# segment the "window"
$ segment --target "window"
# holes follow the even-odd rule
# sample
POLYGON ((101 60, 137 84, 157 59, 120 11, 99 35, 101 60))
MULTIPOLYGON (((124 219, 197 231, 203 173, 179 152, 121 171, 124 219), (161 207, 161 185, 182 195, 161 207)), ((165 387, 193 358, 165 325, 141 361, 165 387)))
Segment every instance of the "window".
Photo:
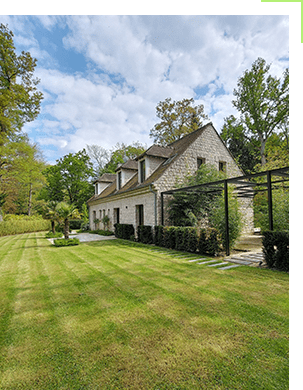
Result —
POLYGON ((146 178, 145 171, 145 160, 142 160, 140 163, 140 181, 141 183, 145 181, 145 176, 146 178))
POLYGON ((226 162, 220 161, 219 164, 219 171, 224 172, 226 172, 226 162))
POLYGON ((122 187, 122 173, 120 170, 118 173, 118 189, 119 191, 122 187))
POLYGON ((95 186, 95 193, 97 196, 98 192, 98 183, 96 183, 95 186))
POLYGON ((205 164, 205 158, 197 158, 197 168, 199 169, 202 164, 205 164))

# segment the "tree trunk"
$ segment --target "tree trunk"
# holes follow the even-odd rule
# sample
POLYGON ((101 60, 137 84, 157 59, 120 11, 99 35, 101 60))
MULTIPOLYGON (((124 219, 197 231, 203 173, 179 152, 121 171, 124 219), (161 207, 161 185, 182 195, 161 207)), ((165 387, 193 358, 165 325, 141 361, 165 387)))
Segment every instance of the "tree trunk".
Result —
POLYGON ((29 197, 28 210, 28 216, 32 215, 31 214, 32 200, 32 183, 30 183, 29 197))
POLYGON ((55 221, 53 220, 51 220, 51 225, 52 233, 55 234, 55 221))
POLYGON ((264 166, 266 163, 265 151, 265 147, 266 141, 264 139, 260 139, 261 143, 261 166, 264 166))
POLYGON ((66 219, 64 221, 64 235, 65 239, 69 239, 69 221, 70 220, 66 219))

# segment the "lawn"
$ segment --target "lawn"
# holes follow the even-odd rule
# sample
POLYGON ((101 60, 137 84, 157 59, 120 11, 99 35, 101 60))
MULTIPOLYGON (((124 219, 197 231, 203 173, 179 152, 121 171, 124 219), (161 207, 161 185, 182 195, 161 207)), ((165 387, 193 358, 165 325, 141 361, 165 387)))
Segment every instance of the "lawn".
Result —
POLYGON ((88 243, 73 247, 54 248, 42 233, 0 237, 0 389, 78 389, 185 389, 232 389, 267 390, 288 389, 288 274, 265 269, 244 266, 227 270, 220 270, 194 263, 168 253, 162 254, 148 246, 117 240, 88 243))

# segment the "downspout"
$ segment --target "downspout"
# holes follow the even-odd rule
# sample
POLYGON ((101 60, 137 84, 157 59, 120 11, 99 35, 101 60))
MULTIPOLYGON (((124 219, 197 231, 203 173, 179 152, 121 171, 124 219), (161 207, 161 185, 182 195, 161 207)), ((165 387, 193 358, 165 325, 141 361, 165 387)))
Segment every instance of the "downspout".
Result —
POLYGON ((154 208, 155 222, 155 226, 157 226, 157 192, 152 189, 152 184, 150 184, 149 187, 150 193, 151 191, 154 195, 154 208))

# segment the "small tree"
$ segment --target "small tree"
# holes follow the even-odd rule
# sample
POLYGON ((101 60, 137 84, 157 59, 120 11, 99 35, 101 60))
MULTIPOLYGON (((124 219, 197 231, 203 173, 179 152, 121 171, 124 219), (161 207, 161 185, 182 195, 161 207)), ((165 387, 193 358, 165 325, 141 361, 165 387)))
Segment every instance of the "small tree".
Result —
POLYGON ((50 220, 51 222, 51 229, 53 234, 55 234, 55 223, 58 219, 57 208, 56 210, 57 204, 57 202, 51 201, 49 201, 47 205, 45 205, 42 209, 42 214, 44 218, 50 220))
POLYGON ((81 219, 81 216, 77 208, 72 203, 71 205, 65 202, 61 202, 57 204, 56 208, 57 216, 58 214, 58 219, 63 222, 64 226, 64 235, 65 239, 69 239, 69 223, 70 219, 81 219))

